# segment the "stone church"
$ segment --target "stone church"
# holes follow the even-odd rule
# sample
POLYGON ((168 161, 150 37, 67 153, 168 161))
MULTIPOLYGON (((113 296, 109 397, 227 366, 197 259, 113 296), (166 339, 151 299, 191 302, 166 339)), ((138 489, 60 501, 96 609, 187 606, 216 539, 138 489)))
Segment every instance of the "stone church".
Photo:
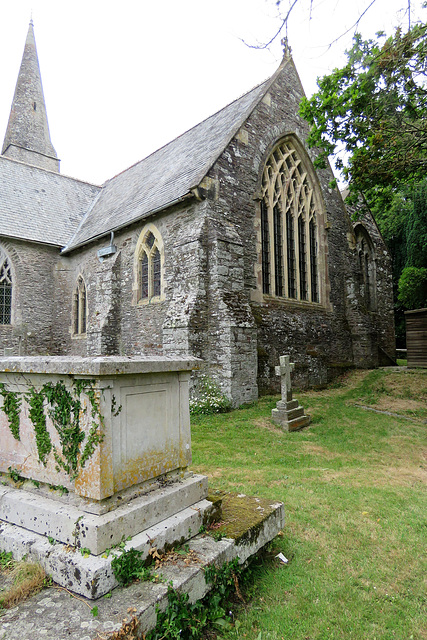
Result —
POLYGON ((235 405, 254 400, 260 393, 278 388, 274 368, 281 354, 289 354, 296 364, 294 381, 300 385, 321 385, 348 367, 375 367, 395 356, 390 256, 374 221, 367 211, 353 224, 337 189, 330 189, 331 169, 316 171, 312 164, 317 152, 306 148, 307 125, 297 112, 303 89, 288 49, 272 77, 154 153, 99 186, 61 175, 57 155, 50 138, 32 22, 28 34, 0 159, 0 352, 19 355, 167 355, 190 354, 203 359, 202 369, 219 384, 235 405))

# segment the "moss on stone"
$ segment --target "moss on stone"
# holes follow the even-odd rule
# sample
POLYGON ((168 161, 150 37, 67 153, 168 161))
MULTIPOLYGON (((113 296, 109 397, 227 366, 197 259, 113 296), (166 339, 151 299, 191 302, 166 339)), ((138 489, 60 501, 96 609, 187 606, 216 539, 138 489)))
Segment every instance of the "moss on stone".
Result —
MULTIPOLYGON (((238 544, 251 544, 256 541, 262 526, 263 521, 274 511, 274 507, 269 500, 248 496, 242 494, 222 493, 224 494, 215 494, 215 498, 221 497, 222 501, 221 505, 220 526, 215 529, 215 534, 219 534, 225 537, 234 539, 238 544)), ((211 501, 211 495, 207 498, 211 501)))

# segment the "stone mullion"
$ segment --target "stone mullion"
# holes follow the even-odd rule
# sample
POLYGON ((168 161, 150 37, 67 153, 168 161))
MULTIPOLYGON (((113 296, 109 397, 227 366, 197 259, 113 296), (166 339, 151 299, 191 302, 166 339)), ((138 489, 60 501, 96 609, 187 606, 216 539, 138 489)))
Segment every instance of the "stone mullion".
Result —
POLYGON ((311 252, 310 231, 309 224, 310 220, 309 215, 309 211, 310 210, 306 209, 307 214, 305 217, 305 227, 306 249, 306 262, 307 284, 307 297, 308 301, 312 301, 311 264, 311 252))
POLYGON ((289 284, 288 261, 288 251, 287 232, 288 234, 287 225, 287 219, 286 215, 287 211, 287 202, 285 190, 287 187, 287 183, 285 183, 285 188, 283 188, 281 194, 280 203, 282 214, 282 232, 283 254, 284 297, 289 298, 289 284))
POLYGON ((275 186, 275 182, 271 181, 269 187, 268 210, 267 212, 268 216, 269 238, 270 272, 270 287, 272 295, 276 295, 275 286, 275 271, 274 248, 274 212, 275 186))
POLYGON ((290 180, 292 195, 292 199, 291 214, 293 219, 294 235, 295 266, 295 277, 296 299, 300 301, 300 281, 299 258, 299 240, 298 217, 298 206, 297 191, 294 187, 294 179, 290 180))

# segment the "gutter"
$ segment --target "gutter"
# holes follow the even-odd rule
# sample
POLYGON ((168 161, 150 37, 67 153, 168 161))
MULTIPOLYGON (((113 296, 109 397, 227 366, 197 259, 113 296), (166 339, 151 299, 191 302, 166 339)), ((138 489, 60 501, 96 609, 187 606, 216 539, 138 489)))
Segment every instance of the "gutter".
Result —
POLYGON ((186 194, 174 200, 151 211, 144 216, 138 217, 133 220, 128 221, 116 227, 111 228, 99 234, 70 247, 66 246, 61 250, 61 255, 64 255, 81 247, 96 241, 113 232, 115 233, 143 219, 148 218, 156 214, 180 203, 186 200, 196 198, 195 193, 191 191, 186 194))

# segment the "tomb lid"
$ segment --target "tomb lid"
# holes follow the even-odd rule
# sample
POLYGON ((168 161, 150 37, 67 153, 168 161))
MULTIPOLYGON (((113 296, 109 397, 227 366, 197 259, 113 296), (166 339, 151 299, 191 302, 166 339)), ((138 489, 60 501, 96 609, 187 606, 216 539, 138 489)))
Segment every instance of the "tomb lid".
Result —
POLYGON ((12 356, 0 358, 0 372, 45 373, 63 375, 96 376, 110 376, 128 374, 136 374, 178 371, 188 371, 199 368, 202 360, 189 356, 182 357, 176 356, 140 356, 134 357, 112 356, 86 357, 70 356, 12 356))

